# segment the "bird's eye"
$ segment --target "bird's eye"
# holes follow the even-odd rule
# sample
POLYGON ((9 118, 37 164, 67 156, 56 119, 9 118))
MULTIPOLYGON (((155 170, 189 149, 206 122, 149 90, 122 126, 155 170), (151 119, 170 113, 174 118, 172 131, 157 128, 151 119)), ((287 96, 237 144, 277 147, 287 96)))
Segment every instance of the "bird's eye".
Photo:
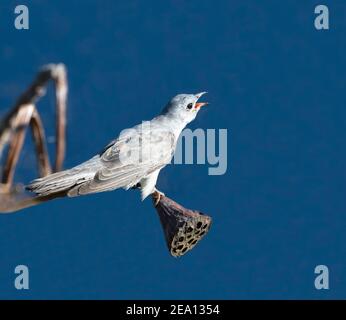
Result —
POLYGON ((187 106, 187 109, 192 109, 193 105, 193 103, 189 103, 187 106))

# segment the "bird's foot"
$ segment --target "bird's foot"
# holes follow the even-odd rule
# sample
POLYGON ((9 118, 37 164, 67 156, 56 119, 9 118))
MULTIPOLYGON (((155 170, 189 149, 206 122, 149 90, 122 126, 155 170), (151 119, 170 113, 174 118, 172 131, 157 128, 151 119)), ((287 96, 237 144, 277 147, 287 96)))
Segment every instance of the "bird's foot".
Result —
POLYGON ((166 195, 162 192, 161 192, 155 188, 153 194, 155 201, 154 203, 155 207, 157 206, 163 196, 164 196, 166 195))

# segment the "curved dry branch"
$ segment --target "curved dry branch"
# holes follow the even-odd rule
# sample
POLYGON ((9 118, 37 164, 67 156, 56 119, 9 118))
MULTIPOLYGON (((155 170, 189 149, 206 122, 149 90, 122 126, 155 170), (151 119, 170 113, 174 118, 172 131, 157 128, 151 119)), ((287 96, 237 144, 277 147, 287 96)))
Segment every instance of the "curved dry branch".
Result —
POLYGON ((57 137, 56 141, 57 146, 56 163, 55 169, 60 170, 61 169, 65 153, 65 117, 66 109, 67 91, 66 69, 63 64, 49 64, 43 67, 27 90, 21 95, 10 111, 0 123, 0 158, 6 144, 11 140, 12 135, 16 129, 15 119, 18 112, 23 105, 35 104, 37 100, 45 94, 45 88, 50 80, 55 81, 56 91, 56 97, 57 129, 57 137))
POLYGON ((65 156, 66 144, 66 102, 68 89, 67 84, 67 80, 66 73, 65 69, 60 67, 61 68, 56 69, 55 85, 56 91, 56 112, 57 116, 56 129, 56 157, 54 169, 55 172, 62 170, 63 161, 65 156))
POLYGON ((67 87, 66 70, 64 64, 50 64, 43 67, 27 90, 21 95, 10 111, 0 122, 0 159, 6 145, 9 143, 9 147, 2 172, 1 177, 0 192, 2 196, 7 193, 9 197, 15 188, 12 188, 13 179, 15 170, 24 141, 27 127, 30 124, 32 131, 38 159, 39 176, 44 176, 52 172, 51 167, 46 146, 45 135, 41 119, 35 107, 36 101, 45 94, 45 88, 50 80, 54 81, 56 92, 56 114, 57 118, 56 133, 56 150, 55 171, 61 170, 65 154, 66 107, 67 93, 67 87))
POLYGON ((45 94, 45 88, 50 80, 55 81, 56 97, 56 114, 57 118, 56 133, 56 149, 55 166, 54 171, 59 171, 62 167, 65 154, 66 109, 67 89, 66 70, 64 64, 50 64, 43 67, 27 90, 21 95, 11 110, 0 123, 0 158, 6 144, 10 144, 1 179, 1 193, 10 192, 12 184, 15 169, 24 140, 27 127, 29 123, 31 127, 38 157, 39 168, 39 172, 42 177, 52 172, 45 143, 45 137, 41 119, 34 105, 39 98, 45 94))
POLYGON ((40 176, 46 176, 52 172, 47 149, 46 144, 44 129, 40 116, 36 109, 35 109, 33 113, 31 118, 30 125, 32 130, 32 134, 35 145, 38 162, 38 168, 40 176))
POLYGON ((9 192, 12 185, 15 168, 18 161, 20 152, 22 148, 24 141, 26 130, 31 118, 33 112, 36 107, 32 104, 26 104, 22 105, 13 121, 14 127, 16 131, 13 136, 9 149, 8 154, 4 168, 1 182, 2 184, 2 191, 9 192))

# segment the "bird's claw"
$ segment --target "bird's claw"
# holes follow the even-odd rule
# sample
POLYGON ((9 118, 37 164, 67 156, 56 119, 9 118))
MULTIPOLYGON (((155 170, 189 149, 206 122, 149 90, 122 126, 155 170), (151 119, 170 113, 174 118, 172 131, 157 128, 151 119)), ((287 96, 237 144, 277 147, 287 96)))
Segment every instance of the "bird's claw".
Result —
POLYGON ((154 203, 155 207, 157 206, 163 196, 165 196, 165 194, 164 193, 159 191, 156 188, 154 192, 154 197, 155 201, 154 203))

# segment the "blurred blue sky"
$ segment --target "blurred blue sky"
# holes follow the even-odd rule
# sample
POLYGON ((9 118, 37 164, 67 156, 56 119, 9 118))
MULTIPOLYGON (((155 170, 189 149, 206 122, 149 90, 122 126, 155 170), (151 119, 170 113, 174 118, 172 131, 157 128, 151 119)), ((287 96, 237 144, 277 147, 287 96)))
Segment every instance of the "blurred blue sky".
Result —
MULTIPOLYGON (((124 128, 155 116, 170 98, 178 93, 208 91, 209 107, 200 113, 190 128, 228 128, 228 172, 221 176, 208 176, 207 165, 171 165, 161 172, 158 185, 167 195, 187 207, 202 210, 213 217, 213 226, 206 238, 186 256, 176 260, 168 254, 159 220, 149 199, 141 203, 138 191, 116 191, 72 199, 59 200, 9 215, 0 215, 0 298, 22 299, 29 298, 159 299, 212 298, 231 299, 346 298, 345 222, 346 160, 345 142, 346 64, 345 55, 346 1, 323 1, 330 9, 330 30, 318 32, 314 27, 314 9, 318 1, 273 0, 195 1, 49 1, 23 1, 30 9, 30 31, 18 31, 13 27, 15 1, 0 1, 0 87, 1 115, 5 112, 30 82, 41 65, 51 62, 64 62, 68 68, 69 90, 67 167, 73 166, 95 154, 124 128), (25 263, 30 269, 30 290, 25 292, 14 289, 14 267, 25 263), (330 290, 317 291, 314 287, 314 267, 320 264, 328 265, 330 272, 330 290)), ((26 182, 36 176, 35 158, 28 143, 20 161, 17 179, 26 182)), ((49 136, 54 133, 54 95, 50 92, 38 105, 49 136)))

